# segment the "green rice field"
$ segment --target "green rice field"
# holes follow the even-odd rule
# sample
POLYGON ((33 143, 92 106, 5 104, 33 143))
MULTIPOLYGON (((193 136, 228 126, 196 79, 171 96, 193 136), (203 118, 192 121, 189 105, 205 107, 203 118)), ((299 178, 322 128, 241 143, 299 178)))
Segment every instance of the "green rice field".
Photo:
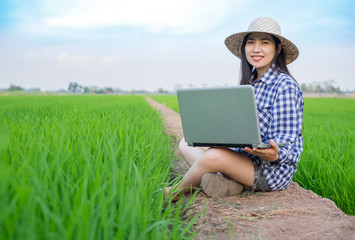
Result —
POLYGON ((162 126, 162 120, 158 113, 147 104, 144 96, 88 96, 0 96, 0 239, 158 239, 191 239, 194 235, 190 228, 197 216, 186 217, 184 212, 190 203, 184 204, 180 201, 173 206, 160 190, 168 185, 173 156, 171 143, 162 126))
MULTIPOLYGON (((0 96, 0 239, 192 239, 196 233, 192 231, 192 226, 197 216, 185 216, 186 209, 191 202, 172 204, 160 190, 170 184, 173 159, 171 140, 163 130, 161 116, 147 104, 144 96, 111 96, 97 95, 57 96, 0 96)), ((355 132, 355 99, 305 99, 304 130, 304 151, 294 178, 300 185, 334 201, 346 213, 354 216, 355 190, 355 132)), ((175 95, 157 95, 152 97, 177 111, 179 110, 175 95)))
MULTIPOLYGON (((304 139, 304 151, 301 156, 301 160, 298 166, 298 170, 293 179, 303 187, 309 189, 323 197, 333 200, 339 208, 349 215, 355 215, 355 115, 355 99, 329 98, 306 98, 305 102, 303 131, 304 139)), ((165 104, 175 111, 179 111, 176 95, 157 95, 152 98, 165 104)))

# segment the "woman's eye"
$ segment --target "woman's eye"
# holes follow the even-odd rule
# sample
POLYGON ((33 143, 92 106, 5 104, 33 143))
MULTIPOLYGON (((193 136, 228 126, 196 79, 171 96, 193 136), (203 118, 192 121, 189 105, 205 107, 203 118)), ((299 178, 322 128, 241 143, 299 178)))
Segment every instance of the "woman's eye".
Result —
POLYGON ((262 43, 265 45, 269 44, 269 41, 263 41, 262 43))

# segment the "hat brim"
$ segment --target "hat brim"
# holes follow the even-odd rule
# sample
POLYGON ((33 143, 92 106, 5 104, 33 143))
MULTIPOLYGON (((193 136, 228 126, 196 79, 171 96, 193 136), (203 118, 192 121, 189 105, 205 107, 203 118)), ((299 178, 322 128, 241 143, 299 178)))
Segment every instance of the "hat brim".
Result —
MULTIPOLYGON (((242 53, 241 49, 244 38, 250 33, 258 32, 262 32, 260 31, 248 31, 246 32, 242 32, 231 35, 225 39, 225 44, 229 50, 230 51, 236 56, 239 58, 241 58, 242 53)), ((279 35, 272 33, 267 32, 263 32, 261 33, 266 33, 274 36, 278 38, 283 46, 285 57, 286 64, 289 64, 295 60, 296 60, 299 54, 298 48, 289 40, 279 35)))

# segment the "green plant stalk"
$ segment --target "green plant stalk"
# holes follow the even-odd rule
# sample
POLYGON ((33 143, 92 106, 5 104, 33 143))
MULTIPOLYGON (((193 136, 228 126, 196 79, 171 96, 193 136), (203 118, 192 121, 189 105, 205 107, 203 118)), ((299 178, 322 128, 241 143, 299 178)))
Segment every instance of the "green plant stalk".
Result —
POLYGON ((0 112, 1 134, 0 161, 0 239, 178 239, 193 238, 192 234, 179 235, 181 231, 189 233, 191 226, 185 223, 191 219, 183 220, 180 213, 181 209, 166 203, 162 192, 158 190, 167 186, 170 169, 173 157, 170 153, 169 138, 163 130, 160 116, 145 101, 143 96, 1 96, 0 101, 0 112))

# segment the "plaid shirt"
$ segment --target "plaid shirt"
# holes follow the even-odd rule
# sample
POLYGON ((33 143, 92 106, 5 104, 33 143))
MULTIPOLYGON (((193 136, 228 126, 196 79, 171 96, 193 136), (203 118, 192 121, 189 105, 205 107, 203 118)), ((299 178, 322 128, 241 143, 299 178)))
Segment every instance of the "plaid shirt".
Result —
POLYGON ((302 91, 296 81, 286 74, 278 72, 275 68, 271 67, 264 74, 261 78, 251 83, 254 88, 255 95, 258 114, 261 139, 263 143, 268 143, 272 138, 276 143, 281 142, 291 142, 284 147, 280 147, 279 152, 280 158, 274 162, 270 162, 259 157, 247 153, 238 148, 234 150, 243 153, 247 155, 260 166, 267 181, 269 186, 273 190, 285 190, 291 182, 293 175, 297 169, 296 165, 300 160, 300 156, 303 150, 302 145, 303 140, 302 133, 303 111, 304 103, 302 91))

